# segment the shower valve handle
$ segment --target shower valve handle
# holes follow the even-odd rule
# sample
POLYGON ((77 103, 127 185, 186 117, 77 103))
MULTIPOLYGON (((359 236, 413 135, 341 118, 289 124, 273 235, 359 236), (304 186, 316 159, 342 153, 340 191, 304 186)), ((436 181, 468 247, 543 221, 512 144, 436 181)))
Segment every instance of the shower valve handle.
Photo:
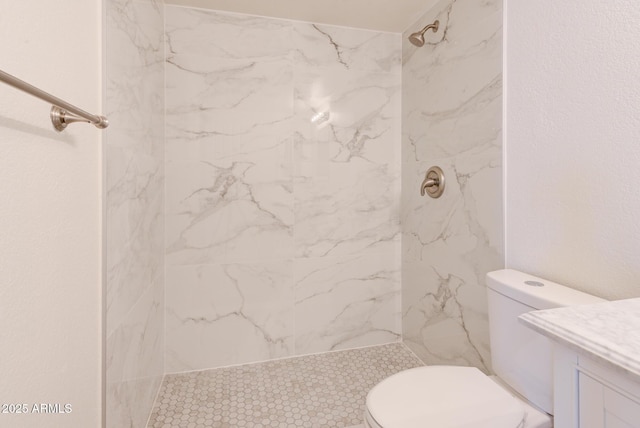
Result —
POLYGON ((436 166, 429 168, 421 185, 420 190, 421 195, 423 196, 426 194, 433 198, 437 198, 441 196, 444 190, 445 181, 444 180, 444 175, 442 169, 436 166))
POLYGON ((431 187, 435 187, 439 186, 439 181, 436 177, 436 179, 431 179, 425 178, 425 179, 422 184, 421 191, 421 195, 424 196, 426 191, 427 191, 427 188, 431 187))

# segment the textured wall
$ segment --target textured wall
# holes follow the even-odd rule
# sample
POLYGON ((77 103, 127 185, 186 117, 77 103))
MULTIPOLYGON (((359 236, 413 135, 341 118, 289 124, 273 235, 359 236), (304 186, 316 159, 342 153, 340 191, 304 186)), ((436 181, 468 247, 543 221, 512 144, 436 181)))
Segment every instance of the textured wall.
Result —
MULTIPOLYGON (((61 134, 54 130, 48 117, 50 105, 6 85, 0 83, 0 264, 0 403, 44 403, 73 405, 71 414, 0 414, 0 426, 13 428, 62 426, 71 427, 99 427, 101 417, 101 359, 102 343, 101 320, 101 220, 102 170, 101 143, 103 132, 87 124, 74 124, 61 134)), ((101 112, 101 1, 63 0, 58 2, 3 2, 0 17, 0 49, 2 53, 1 69, 92 112, 101 112)))
POLYGON ((167 6, 167 149, 166 154, 167 372, 184 371, 399 340, 399 229, 400 46, 399 35, 167 6), (327 111, 330 116, 324 123, 311 123, 312 116, 327 111))
POLYGON ((163 5, 160 0, 108 0, 106 4, 106 107, 111 123, 106 134, 106 217, 107 303, 107 427, 144 427, 162 378, 164 367, 164 233, 163 226, 164 124, 164 80, 163 5))
POLYGON ((502 46, 502 2, 442 1, 406 31, 403 38, 402 101, 402 267, 403 337, 408 346, 427 363, 471 365, 490 370, 485 273, 503 266, 501 168, 501 114, 502 92, 501 66, 502 46), (420 196, 419 188, 427 169, 437 164, 445 171, 446 189, 440 200, 420 196), (435 34, 428 31, 425 46, 417 48, 408 42, 407 36, 435 19, 440 19, 440 30, 435 34))
POLYGON ((622 0, 605 3, 593 0, 576 3, 543 1, 509 1, 506 46, 507 99, 506 130, 506 257, 507 265, 610 299, 640 296, 640 229, 638 219, 640 196, 637 187, 640 176, 640 80, 637 75, 640 64, 640 2, 629 0, 622 0), (540 31, 539 22, 544 22, 545 31, 540 31))

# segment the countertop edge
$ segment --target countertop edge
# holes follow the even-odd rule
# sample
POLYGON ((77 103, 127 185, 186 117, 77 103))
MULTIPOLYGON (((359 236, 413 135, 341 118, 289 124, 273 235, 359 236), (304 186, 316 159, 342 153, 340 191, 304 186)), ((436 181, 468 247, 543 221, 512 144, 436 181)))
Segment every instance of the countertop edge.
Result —
POLYGON ((600 362, 617 371, 621 371, 634 377, 636 381, 640 382, 640 361, 637 362, 631 361, 627 358, 616 358, 616 354, 608 347, 568 329, 562 327, 557 324, 538 317, 535 312, 529 312, 518 316, 519 322, 553 341, 566 346, 575 351, 579 354, 600 362))

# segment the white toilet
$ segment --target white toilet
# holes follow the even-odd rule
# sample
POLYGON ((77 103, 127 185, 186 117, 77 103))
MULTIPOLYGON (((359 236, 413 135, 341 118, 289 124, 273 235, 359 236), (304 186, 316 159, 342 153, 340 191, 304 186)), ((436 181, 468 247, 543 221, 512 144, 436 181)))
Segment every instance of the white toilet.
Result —
POLYGON ((490 334, 493 369, 498 376, 487 376, 474 367, 440 366, 426 366, 400 372, 382 381, 369 392, 366 402, 365 427, 370 428, 545 428, 553 426, 553 392, 551 344, 545 338, 520 324, 517 319, 520 314, 533 310, 602 302, 602 299, 514 270, 502 270, 487 273, 490 334))

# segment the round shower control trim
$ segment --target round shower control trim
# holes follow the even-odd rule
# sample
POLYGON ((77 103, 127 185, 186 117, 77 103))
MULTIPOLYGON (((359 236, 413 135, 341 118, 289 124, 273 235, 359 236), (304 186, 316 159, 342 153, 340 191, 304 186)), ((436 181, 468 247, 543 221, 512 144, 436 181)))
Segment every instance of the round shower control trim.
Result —
POLYGON ((420 192, 422 196, 427 195, 433 198, 437 198, 441 196, 444 191, 445 185, 445 181, 444 174, 441 168, 434 166, 427 171, 424 179, 420 187, 420 192))

